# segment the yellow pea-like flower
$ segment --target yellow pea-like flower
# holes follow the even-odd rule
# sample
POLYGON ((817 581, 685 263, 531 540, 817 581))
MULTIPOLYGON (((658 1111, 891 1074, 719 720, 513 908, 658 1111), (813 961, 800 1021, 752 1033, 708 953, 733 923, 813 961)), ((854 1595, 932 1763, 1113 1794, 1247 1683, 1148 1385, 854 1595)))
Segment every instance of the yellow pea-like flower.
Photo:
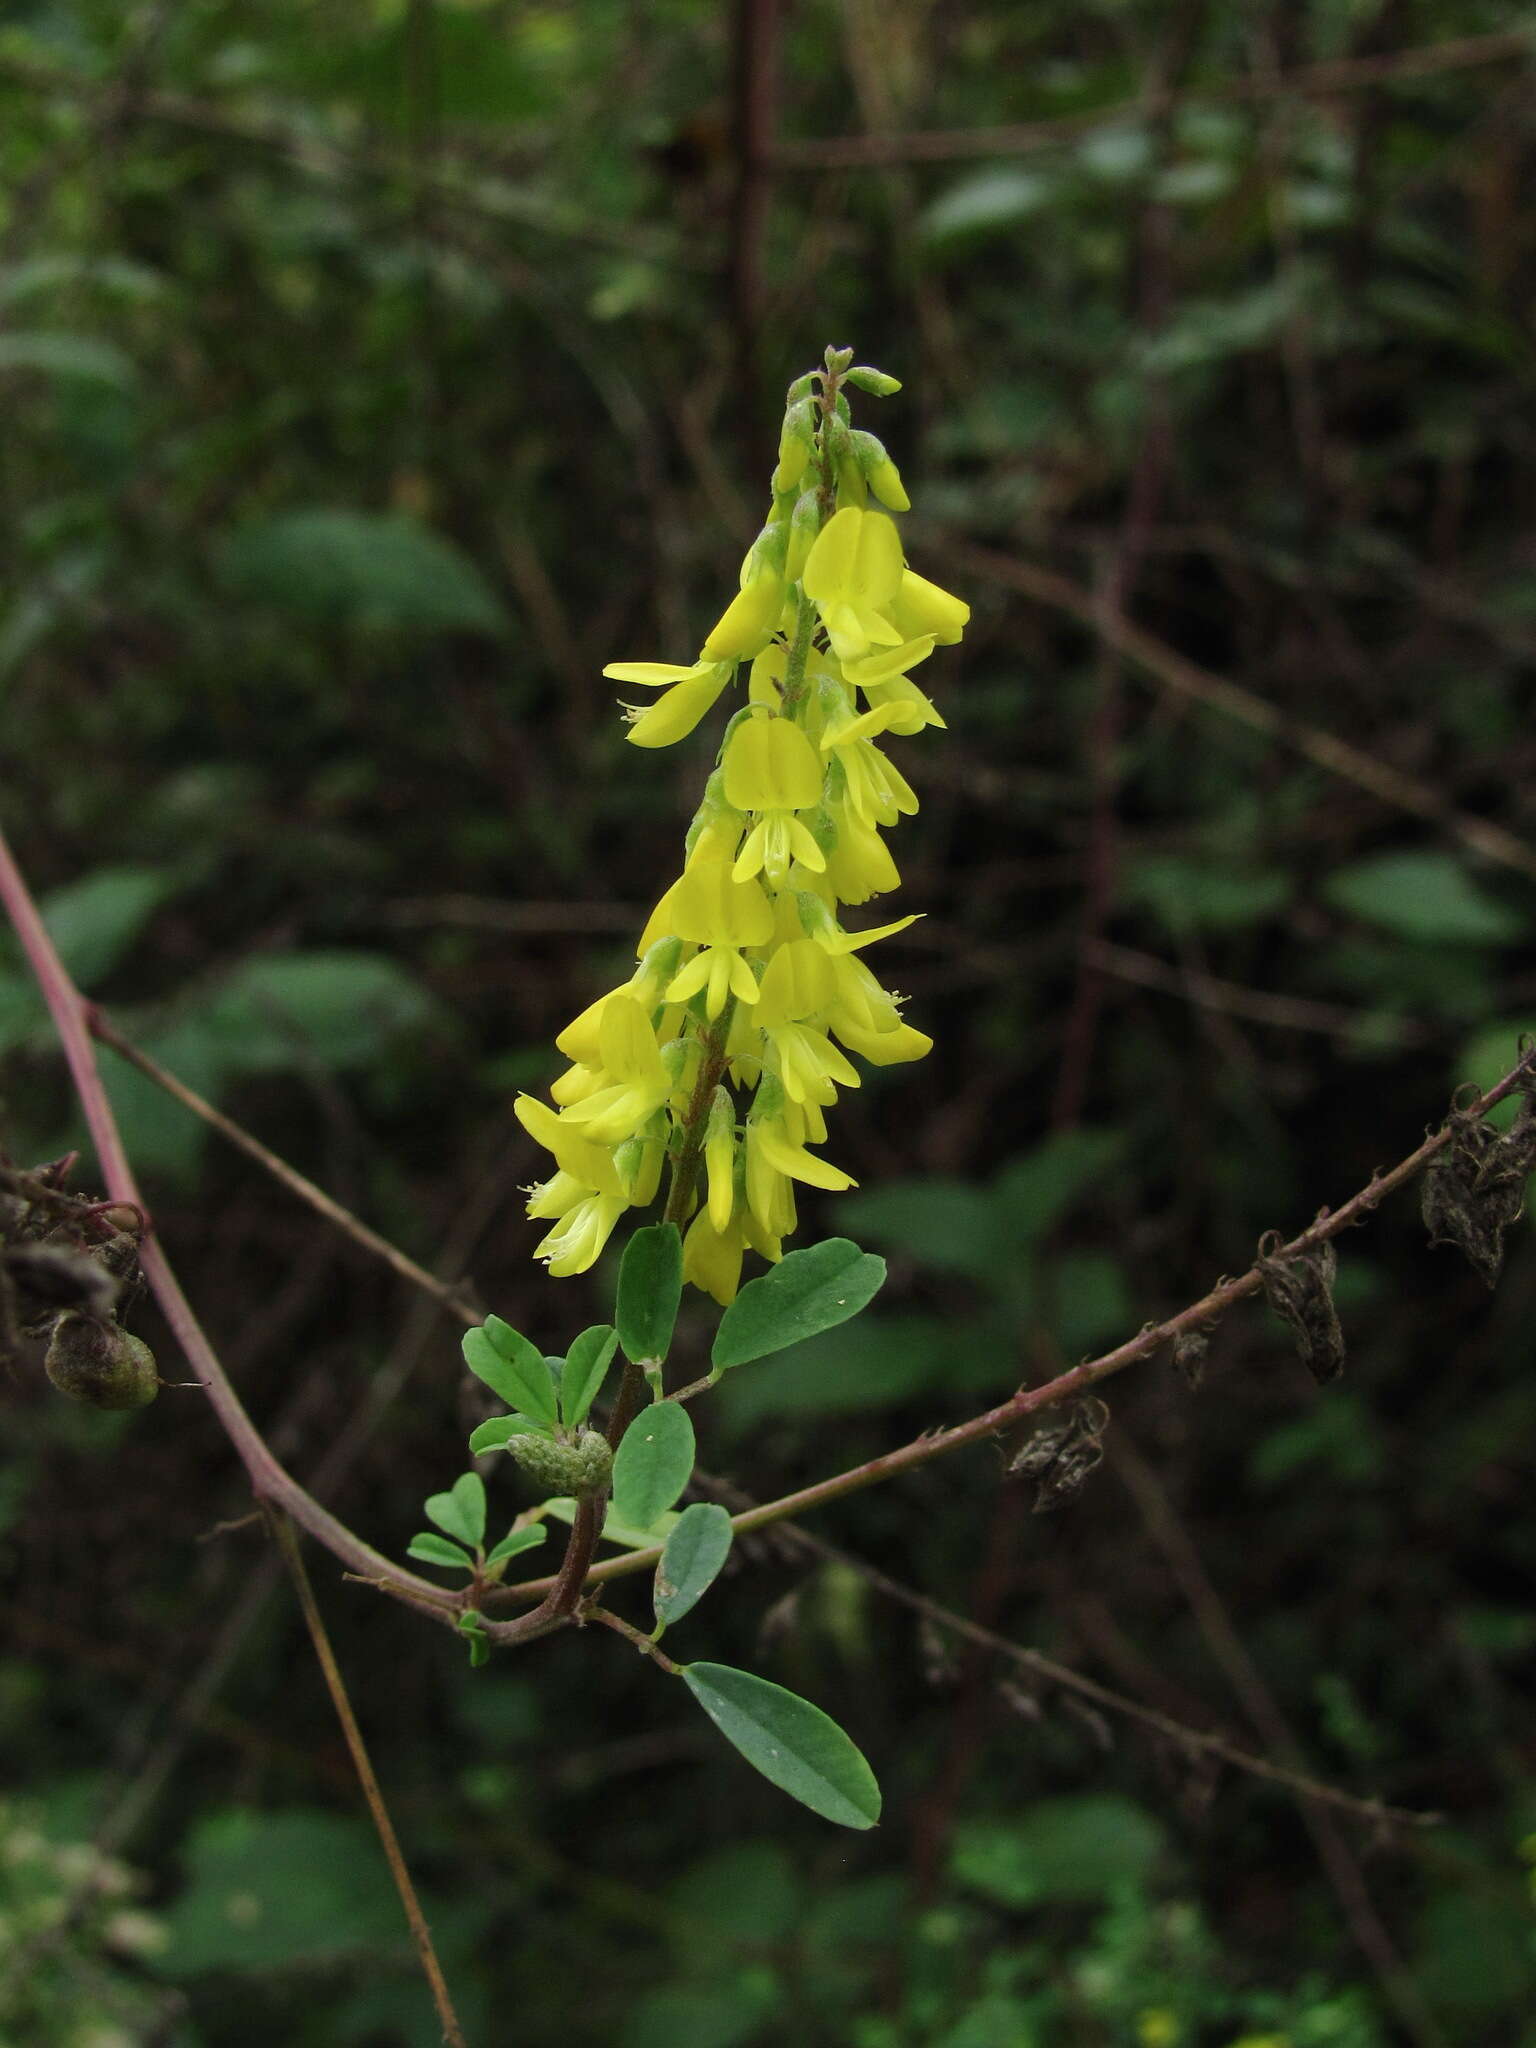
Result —
POLYGON ((836 513, 817 538, 806 561, 801 585, 815 603, 834 655, 842 662, 861 658, 874 646, 897 646, 910 636, 898 628, 887 612, 902 585, 904 566, 899 536, 893 520, 884 513, 848 507, 836 513))

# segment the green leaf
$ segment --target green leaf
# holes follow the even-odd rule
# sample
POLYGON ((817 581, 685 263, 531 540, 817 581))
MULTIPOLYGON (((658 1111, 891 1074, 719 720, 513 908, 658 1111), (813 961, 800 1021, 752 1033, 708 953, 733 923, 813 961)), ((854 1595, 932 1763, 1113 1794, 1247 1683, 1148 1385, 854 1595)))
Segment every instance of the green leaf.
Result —
POLYGON ((491 1419, 475 1428, 468 1441, 468 1447, 473 1455, 503 1448, 512 1438, 526 1434, 551 1435, 548 1427, 521 1413, 491 1419))
POLYGON ((637 1529, 648 1529, 679 1497, 692 1471, 695 1458, 695 1435, 687 1410, 675 1401, 661 1401, 646 1407, 630 1424, 614 1458, 612 1495, 615 1517, 637 1529))
POLYGON ((507 625, 504 610, 475 565, 457 546, 409 518, 334 508, 304 508, 245 524, 227 539, 219 554, 219 578, 233 595, 310 622, 352 629, 436 633, 466 631, 499 635, 507 625))
POLYGON ((391 1960, 400 1952, 400 1907, 370 1827, 348 1816, 300 1809, 219 1809, 195 1821, 181 1851, 187 1885, 161 1916, 171 1937, 155 1968, 176 1981, 215 1969, 262 1975, 306 1965, 330 1966, 363 1956, 391 1960))
POLYGON ((460 1614, 457 1624, 458 1629, 469 1641, 472 1668, 482 1667, 489 1659, 489 1643, 484 1633, 482 1616, 475 1610, 466 1610, 460 1614))
POLYGON ((489 1552, 485 1561, 488 1566, 507 1560, 543 1543, 547 1536, 547 1529, 540 1523, 514 1529, 489 1552))
POLYGON ((617 1347, 617 1335, 612 1325, 598 1325, 583 1331, 572 1342, 560 1381, 560 1409, 565 1426, 574 1428, 584 1421, 608 1371, 617 1347))
POLYGON ((398 963, 383 955, 341 948, 299 953, 269 953, 246 960, 224 980, 203 1013, 203 1026, 218 1043, 221 1057, 233 1071, 256 1074, 289 1072, 314 1062, 343 1071, 369 1065, 404 1036, 425 1030, 440 1017, 437 1004, 398 963))
MULTIPOLYGON (((458 1545, 441 1536, 428 1532, 421 1532, 412 1539, 406 1554, 411 1558, 453 1569, 469 1571, 474 1561, 458 1545)), ((450 1496, 439 1496, 444 1500, 450 1496)))
POLYGON ((486 1496, 484 1484, 477 1473, 469 1472, 460 1477, 450 1491, 429 1497, 424 1504, 424 1512, 435 1525, 470 1548, 478 1548, 484 1537, 486 1513, 486 1496))
POLYGON ((1019 168, 997 167, 966 174, 927 206, 918 223, 919 240, 930 248, 941 249, 977 241, 999 233, 1009 233, 1057 201, 1060 188, 1057 178, 1019 168))
POLYGON ((978 1819, 959 1824, 952 1856, 953 1874, 960 1882, 1015 1910, 1047 1903, 1091 1903, 1106 1898, 1121 1884, 1146 1882, 1164 1846, 1161 1826, 1136 1803, 1115 1794, 1091 1794, 1040 1801, 1004 1821, 978 1819))
POLYGON ((543 1354, 499 1317, 489 1315, 481 1329, 467 1331, 461 1343, 466 1365, 510 1407, 552 1429, 559 1419, 553 1377, 543 1354))
POLYGON ((1460 944, 1501 945, 1519 938, 1526 929, 1526 919, 1479 889, 1456 856, 1442 851, 1385 855, 1352 865, 1330 876, 1322 893, 1333 906, 1409 940, 1460 944))
POLYGON ((684 1667, 681 1677, 719 1730, 753 1766, 778 1787, 827 1820, 856 1829, 867 1829, 879 1819, 881 1794, 867 1761, 845 1732, 818 1707, 786 1689, 740 1669, 713 1663, 697 1663, 684 1667))
POLYGON ((0 371, 25 370, 112 386, 121 391, 132 391, 136 381, 135 365, 117 345, 93 337, 60 332, 33 331, 0 334, 0 371))
MULTIPOLYGON (((650 1527, 636 1527, 619 1517, 610 1505, 606 1514, 600 1540, 633 1550, 662 1548, 681 1516, 670 1511, 660 1515, 650 1527)), ((556 1496, 541 1502, 541 1510, 548 1517, 569 1526, 574 1522, 577 1504, 572 1497, 556 1496)))
POLYGON ((843 1238, 833 1238, 788 1255, 765 1275, 746 1284, 725 1311, 712 1348, 712 1363, 717 1372, 757 1359, 844 1322, 861 1311, 885 1283, 886 1262, 843 1238))
POLYGON ((141 867, 116 866, 99 869, 76 882, 50 893, 40 905, 44 922, 73 980, 88 991, 105 978, 136 940, 151 916, 178 886, 176 877, 165 871, 141 867))
POLYGON ((655 1578, 654 1604, 657 1621, 671 1625, 689 1612, 708 1589, 723 1566, 730 1551, 734 1533, 727 1509, 712 1503, 694 1503, 683 1511, 667 1541, 655 1578))
POLYGON ((659 1364, 667 1355, 680 1302, 682 1282, 681 1234, 675 1224, 666 1223, 639 1228, 630 1238, 623 1255, 618 1286, 616 1316, 618 1339, 627 1359, 635 1363, 659 1364))

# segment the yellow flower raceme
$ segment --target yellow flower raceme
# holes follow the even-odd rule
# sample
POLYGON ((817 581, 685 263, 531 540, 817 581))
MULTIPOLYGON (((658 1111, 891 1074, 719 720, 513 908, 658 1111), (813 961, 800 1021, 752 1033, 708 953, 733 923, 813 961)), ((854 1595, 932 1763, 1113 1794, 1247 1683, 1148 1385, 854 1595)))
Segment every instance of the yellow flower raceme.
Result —
POLYGON ((855 1183, 819 1152, 839 1089, 861 1085, 857 1060, 879 1067, 919 1058, 932 1046, 860 956, 914 921, 909 916, 850 932, 838 913, 900 885, 883 833, 917 810, 917 797, 887 746, 944 721, 910 671, 962 634, 968 607, 907 567, 894 512, 907 509, 906 488, 879 440, 849 428, 831 357, 826 371, 797 383, 781 440, 768 521, 742 563, 741 586, 691 664, 615 663, 604 674, 660 693, 647 708, 629 707, 629 741, 648 749, 687 738, 747 662, 748 686, 688 836, 686 864, 647 920, 631 979, 587 1007, 556 1041, 571 1064, 550 1089, 556 1108, 523 1096, 516 1113, 554 1160, 554 1174, 530 1191, 529 1213, 552 1224, 537 1252, 561 1276, 589 1268, 624 1209, 653 1200, 669 1157, 674 1171, 669 1212, 685 1223, 684 1276, 723 1304, 734 1298, 746 1250, 772 1262, 796 1227, 796 1184, 833 1192, 855 1183))

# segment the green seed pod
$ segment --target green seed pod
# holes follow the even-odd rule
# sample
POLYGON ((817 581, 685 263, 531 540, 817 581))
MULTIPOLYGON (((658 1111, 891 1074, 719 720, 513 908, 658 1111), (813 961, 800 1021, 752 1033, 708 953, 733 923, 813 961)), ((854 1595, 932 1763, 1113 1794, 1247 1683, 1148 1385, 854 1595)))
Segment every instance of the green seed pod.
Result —
POLYGON ((45 1370, 52 1385, 69 1399, 103 1410, 133 1410, 147 1405, 157 1397, 159 1378, 154 1357, 147 1344, 110 1321, 102 1321, 71 1311, 57 1317, 45 1358, 45 1370))
POLYGON ((553 1494, 582 1496, 605 1490, 611 1473, 611 1453, 605 1439, 596 1431, 584 1430, 575 1445, 558 1444, 544 1437, 526 1434, 511 1438, 505 1448, 535 1485, 553 1494))

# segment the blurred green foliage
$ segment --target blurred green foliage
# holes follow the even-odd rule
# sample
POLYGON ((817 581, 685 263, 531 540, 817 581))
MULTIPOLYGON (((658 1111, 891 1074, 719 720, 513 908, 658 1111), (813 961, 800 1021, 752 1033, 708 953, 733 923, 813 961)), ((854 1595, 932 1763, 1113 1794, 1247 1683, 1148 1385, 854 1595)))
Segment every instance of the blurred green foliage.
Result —
MULTIPOLYGON (((1463 1079, 1494 1080, 1536 1019, 1530 877, 1329 766, 1321 732, 1535 845, 1532 66, 1511 41, 1528 14, 1496 0, 1298 0, 1256 8, 845 0, 783 9, 773 130, 786 145, 854 137, 842 163, 776 165, 760 230, 737 200, 743 129, 730 83, 750 9, 590 0, 244 0, 21 0, 0 21, 0 810, 73 972, 128 1034, 422 1260, 444 1260, 544 1351, 609 1311, 613 1272, 555 1287, 532 1267, 516 1189, 534 1165, 506 1100, 553 1074, 552 1033, 614 979, 675 852, 710 742, 638 761, 598 671, 635 647, 686 660, 751 534, 785 379, 837 340, 905 379, 880 424, 923 509, 923 556, 977 615, 941 689, 950 731, 924 752, 903 891, 928 917, 894 945, 931 1060, 868 1077, 838 1153, 862 1184, 816 1219, 885 1255, 891 1281, 863 1319, 731 1373, 698 1415, 702 1462, 766 1497, 952 1420, 1178 1306, 1412 1146, 1463 1079), (1265 731, 1106 653, 1084 621, 1114 579, 1153 639, 1280 714, 1265 731), (1002 125, 1036 134, 932 156, 859 139, 1002 125), (1068 579, 1087 613, 976 565, 973 547, 1068 579)), ((744 1538, 710 1599, 729 1619, 715 1648, 824 1702, 879 1768, 882 1827, 835 1841, 709 1740, 619 1645, 572 1638, 488 1666, 322 1568, 318 1581, 472 2040, 704 2048, 792 2039, 876 2048, 1350 2048, 1535 2042, 1532 1244, 1522 1225, 1493 1299, 1398 1199, 1340 1245, 1350 1377, 1319 1396, 1260 1310, 1216 1330, 1199 1395, 1159 1359, 1112 1386, 1105 1470, 1057 1517, 1019 1517, 995 1452, 965 1453, 816 1518, 843 1550, 1163 1711, 1263 1749, 1188 1571, 1190 1554, 1320 1776, 1448 1819, 1390 1842, 1336 1818, 1394 1963, 1288 1795, 954 1653, 848 1568, 744 1538), (1120 1464, 1134 1444, 1187 1551, 1120 1464)), ((66 1411, 29 1372, 12 1376, 0 1497, 0 1738, 8 1780, 0 1906, 29 1978, 0 1953, 0 2030, 35 2048, 418 2048, 438 2037, 295 1616, 272 1596, 234 1465, 194 1392, 131 1420, 66 1411), (108 1892, 127 1884, 143 1917, 112 1934, 108 1892)), ((101 1056, 161 1229, 251 1408, 301 1477, 346 1447, 337 1511, 398 1556, 486 1410, 459 1370, 456 1332, 108 1053, 101 1056)), ((83 1136, 40 1010, 13 946, 0 951, 0 1136, 16 1158, 47 1158, 83 1136)), ((703 1319, 685 1303, 675 1354, 704 1360, 703 1319)), ((493 1467, 493 1530, 522 1499, 493 1467)))

